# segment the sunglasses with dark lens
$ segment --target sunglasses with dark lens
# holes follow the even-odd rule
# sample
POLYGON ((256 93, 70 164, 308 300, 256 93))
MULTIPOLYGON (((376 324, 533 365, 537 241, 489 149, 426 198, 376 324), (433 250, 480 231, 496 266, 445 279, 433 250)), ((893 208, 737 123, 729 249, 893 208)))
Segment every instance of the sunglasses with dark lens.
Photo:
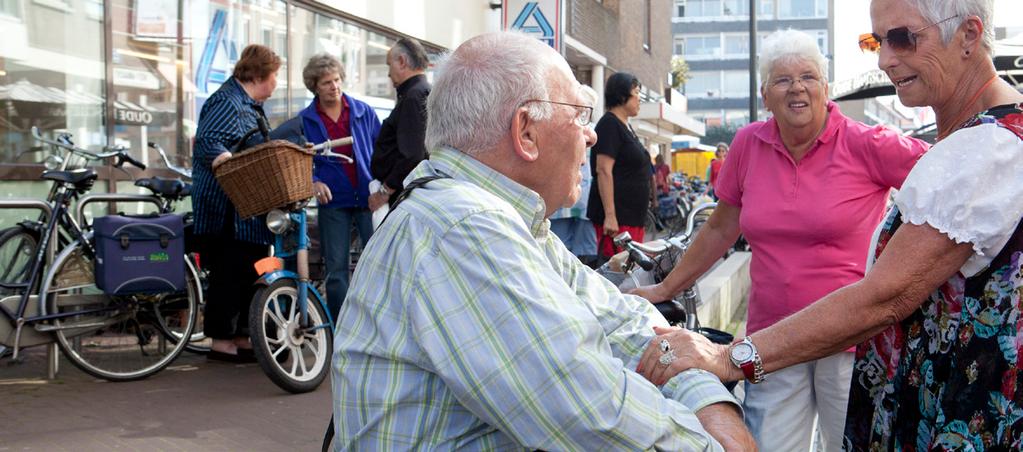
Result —
POLYGON ((901 54, 915 52, 919 33, 933 26, 943 23, 959 16, 958 14, 915 30, 909 30, 908 27, 900 27, 888 30, 884 37, 875 33, 864 33, 859 36, 859 46, 862 51, 876 53, 880 52, 883 41, 887 41, 890 48, 896 53, 901 54))

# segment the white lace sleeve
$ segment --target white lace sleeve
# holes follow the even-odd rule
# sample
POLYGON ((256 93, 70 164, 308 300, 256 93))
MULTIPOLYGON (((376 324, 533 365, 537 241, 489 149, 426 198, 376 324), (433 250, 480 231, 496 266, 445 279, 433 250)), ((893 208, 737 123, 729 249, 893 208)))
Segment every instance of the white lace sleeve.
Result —
POLYGON ((925 223, 947 235, 958 243, 971 243, 975 253, 960 270, 968 278, 985 269, 1012 235, 1023 213, 1023 142, 1011 132, 994 124, 982 124, 955 133, 937 144, 921 158, 907 178, 894 201, 902 213, 902 221, 918 225, 925 223))

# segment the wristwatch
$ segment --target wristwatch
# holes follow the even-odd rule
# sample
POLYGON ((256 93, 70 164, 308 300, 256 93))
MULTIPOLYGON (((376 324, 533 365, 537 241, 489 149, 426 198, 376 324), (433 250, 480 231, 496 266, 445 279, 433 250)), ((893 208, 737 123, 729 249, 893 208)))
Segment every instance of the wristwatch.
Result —
POLYGON ((379 187, 378 192, 383 194, 389 196, 393 193, 394 190, 389 189, 385 184, 381 184, 380 189, 379 187))
POLYGON ((746 336, 745 338, 732 344, 729 349, 729 356, 733 364, 742 370, 747 381, 753 384, 761 383, 765 378, 764 371, 761 358, 756 348, 752 342, 750 336, 746 336))

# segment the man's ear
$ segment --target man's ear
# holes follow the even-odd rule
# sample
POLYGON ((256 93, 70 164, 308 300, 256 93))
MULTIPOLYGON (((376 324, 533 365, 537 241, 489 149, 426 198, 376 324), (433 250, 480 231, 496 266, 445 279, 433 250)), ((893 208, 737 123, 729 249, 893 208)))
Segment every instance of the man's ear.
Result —
POLYGON ((537 128, 538 122, 530 118, 528 111, 525 108, 521 107, 516 109, 512 119, 511 129, 512 133, 512 144, 515 154, 519 156, 528 162, 532 162, 536 160, 539 154, 537 140, 539 134, 537 128))

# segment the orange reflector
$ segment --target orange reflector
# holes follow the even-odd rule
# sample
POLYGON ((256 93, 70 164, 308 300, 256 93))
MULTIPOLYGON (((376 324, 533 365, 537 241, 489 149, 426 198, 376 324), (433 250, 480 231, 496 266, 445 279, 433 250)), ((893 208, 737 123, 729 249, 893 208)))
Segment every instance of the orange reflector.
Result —
POLYGON ((282 259, 277 257, 267 257, 255 262, 254 266, 257 273, 261 275, 277 271, 282 270, 284 264, 282 259))

